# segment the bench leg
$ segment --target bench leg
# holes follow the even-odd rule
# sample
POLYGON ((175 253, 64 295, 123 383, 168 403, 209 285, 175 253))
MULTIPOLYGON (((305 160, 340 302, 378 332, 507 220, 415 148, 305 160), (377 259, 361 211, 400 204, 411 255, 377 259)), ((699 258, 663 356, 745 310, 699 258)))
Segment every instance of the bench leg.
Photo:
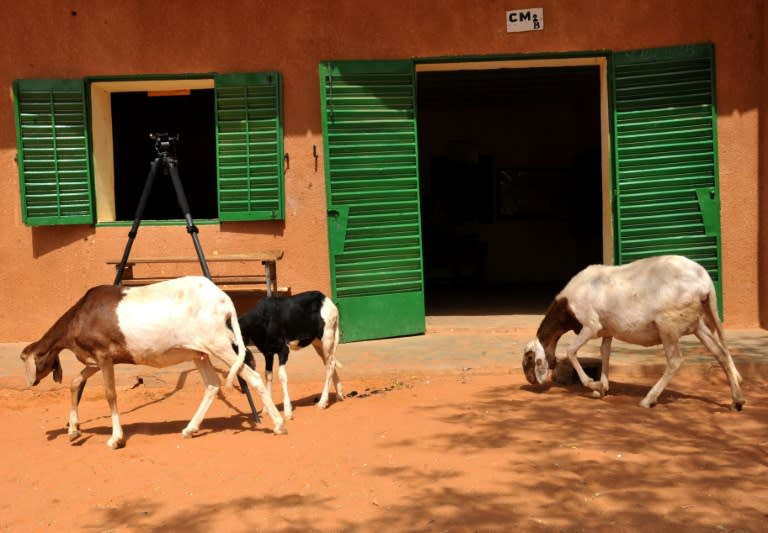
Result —
POLYGON ((272 296, 275 291, 276 293, 276 266, 274 261, 263 261, 262 263, 265 269, 265 275, 266 293, 268 297, 272 296))

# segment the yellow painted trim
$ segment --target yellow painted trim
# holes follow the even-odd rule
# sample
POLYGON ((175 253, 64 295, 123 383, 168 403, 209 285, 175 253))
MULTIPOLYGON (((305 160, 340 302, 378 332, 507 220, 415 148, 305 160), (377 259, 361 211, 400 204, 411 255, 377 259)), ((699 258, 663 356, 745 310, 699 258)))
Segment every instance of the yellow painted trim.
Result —
POLYGON ((416 72, 432 72, 466 70, 485 70, 519 68, 573 67, 574 66, 600 66, 606 64, 606 57, 596 56, 594 57, 566 58, 540 59, 524 59, 489 61, 454 62, 444 63, 420 63, 415 65, 416 72))
POLYGON ((95 83, 91 88, 91 127, 92 135, 94 184, 97 210, 97 222, 116 221, 114 190, 114 163, 110 93, 102 87, 97 87, 95 83))
POLYGON ((109 92, 133 92, 156 91, 172 91, 202 89, 210 89, 214 88, 214 82, 213 78, 202 78, 200 79, 179 79, 157 80, 126 80, 114 81, 92 82, 91 87, 101 88, 109 92))
POLYGON ((611 153, 610 113, 608 87, 608 77, 607 58, 601 57, 599 62, 600 72, 601 153, 602 185, 602 221, 603 263, 609 265, 614 264, 613 247, 613 229, 612 190, 611 153))

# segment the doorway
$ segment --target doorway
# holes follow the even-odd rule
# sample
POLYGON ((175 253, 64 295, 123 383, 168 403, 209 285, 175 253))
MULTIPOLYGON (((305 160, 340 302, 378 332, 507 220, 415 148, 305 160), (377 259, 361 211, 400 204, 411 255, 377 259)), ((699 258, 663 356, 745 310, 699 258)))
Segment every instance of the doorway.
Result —
POLYGON ((589 264, 611 261, 610 171, 608 162, 607 91, 604 59, 592 58, 588 61, 471 63, 417 65, 417 113, 426 315, 542 314, 558 290, 577 272, 589 264))

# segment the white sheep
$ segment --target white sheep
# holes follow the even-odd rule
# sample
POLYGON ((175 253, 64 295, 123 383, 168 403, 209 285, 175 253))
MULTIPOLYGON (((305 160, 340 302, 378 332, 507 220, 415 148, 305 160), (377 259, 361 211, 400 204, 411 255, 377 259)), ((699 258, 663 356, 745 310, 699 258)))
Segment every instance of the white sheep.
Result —
POLYGON ((592 265, 575 275, 553 301, 538 328, 537 337, 525 346, 523 360, 523 370, 529 383, 543 383, 557 363, 555 352, 558 340, 567 331, 575 331, 576 337, 567 350, 568 358, 583 384, 602 396, 609 392, 608 371, 612 337, 629 343, 646 346, 663 344, 667 361, 667 370, 639 404, 644 407, 652 407, 681 365, 682 359, 678 343, 681 336, 694 334, 715 357, 728 377, 734 409, 740 411, 745 401, 740 386, 742 379, 725 344, 723 329, 717 311, 717 298, 712 280, 700 264, 681 256, 669 255, 643 259, 621 266, 592 265), (602 336, 601 354, 602 366, 600 381, 594 381, 587 376, 577 358, 577 352, 588 340, 602 336))
POLYGON ((58 354, 64 349, 69 349, 85 367, 71 382, 71 406, 68 428, 70 442, 80 436, 78 410, 79 395, 87 379, 101 369, 103 375, 105 394, 111 410, 113 431, 107 443, 113 450, 124 445, 124 436, 120 422, 116 400, 114 364, 138 364, 156 367, 165 367, 192 360, 200 372, 206 387, 202 402, 181 435, 189 437, 199 430, 200 424, 219 390, 219 379, 209 357, 216 356, 230 368, 226 382, 230 387, 235 375, 240 375, 258 391, 274 424, 274 433, 285 433, 283 420, 266 390, 258 373, 243 365, 246 350, 240 331, 235 308, 230 298, 205 277, 189 276, 141 287, 127 288, 110 285, 94 287, 57 320, 41 339, 27 346, 21 354, 29 384, 33 387, 52 371, 54 380, 60 383, 63 376, 58 354))

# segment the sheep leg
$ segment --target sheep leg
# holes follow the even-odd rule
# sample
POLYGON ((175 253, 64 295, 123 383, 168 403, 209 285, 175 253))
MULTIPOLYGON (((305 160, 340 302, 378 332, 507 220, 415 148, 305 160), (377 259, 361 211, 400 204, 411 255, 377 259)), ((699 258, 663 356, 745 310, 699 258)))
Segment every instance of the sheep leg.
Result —
MULTIPOLYGON (((289 353, 289 349, 288 345, 283 346, 283 347, 278 355, 279 363, 278 373, 280 382, 282 387, 283 397, 284 415, 286 419, 293 419, 293 409, 288 390, 288 378, 286 368, 289 353)), ((270 373, 270 380, 268 384, 269 389, 271 386, 271 371, 270 373)))
POLYGON ((334 359, 334 364, 333 373, 332 377, 334 386, 336 393, 337 400, 342 401, 346 398, 345 397, 343 391, 343 386, 341 382, 336 368, 339 363, 334 359))
POLYGON ((104 384, 105 396, 110 407, 113 431, 111 436, 106 443, 111 449, 118 449, 124 445, 124 434, 120 422, 116 396, 114 367, 111 358, 107 357, 100 357, 100 367, 102 371, 104 384))
POLYGON ((283 397, 284 415, 286 419, 293 419, 293 409, 288 390, 288 380, 287 373, 285 365, 279 365, 278 373, 283 392, 283 397))
POLYGON ((665 372, 640 403, 641 407, 649 408, 655 405, 659 396, 663 391, 679 369, 682 363, 682 356, 679 348, 678 339, 671 341, 662 337, 664 347, 667 360, 667 366, 665 372))
POLYGON ((274 424, 274 434, 285 434, 287 431, 284 426, 284 422, 271 397, 267 391, 259 374, 248 367, 243 367, 238 374, 247 381, 260 395, 267 411, 274 424))
MULTIPOLYGON (((252 369, 247 365, 242 365, 237 375, 241 377, 259 393, 265 408, 273 421, 274 425, 274 433, 278 434, 282 434, 286 433, 283 419, 279 413, 270 395, 265 388, 264 384, 259 373, 252 369)), ((232 346, 226 345, 213 352, 230 368, 237 360, 235 356, 232 352, 232 346)), ((245 350, 244 346, 238 346, 238 350, 241 349, 245 350)))
POLYGON ((608 375, 609 371, 610 349, 611 349, 612 337, 603 337, 601 345, 601 375, 600 382, 602 390, 598 391, 603 396, 607 395, 609 391, 609 380, 608 375))
POLYGON ((337 370, 337 366, 340 366, 334 355, 333 360, 333 369, 332 378, 336 395, 337 400, 342 401, 346 398, 345 397, 343 391, 343 386, 340 380, 337 370))
POLYGON ((220 388, 218 377, 208 355, 201 353, 199 358, 195 357, 194 362, 203 379, 205 385, 205 389, 202 401, 186 428, 182 430, 182 436, 186 438, 192 437, 199 429, 202 421, 206 413, 212 404, 220 388))
POLYGON ((336 393, 337 400, 344 400, 343 387, 340 381, 336 368, 335 351, 336 345, 334 337, 330 335, 324 335, 323 339, 315 339, 312 344, 318 354, 323 362, 326 371, 323 390, 318 404, 318 408, 325 409, 328 405, 331 382, 333 382, 336 393))
POLYGON ((710 329, 700 320, 698 329, 695 333, 696 337, 700 340, 715 357, 725 372, 728 379, 731 391, 733 410, 741 410, 745 401, 740 385, 742 379, 740 374, 736 368, 731 355, 726 346, 715 337, 710 329))
POLYGON ((584 327, 576 337, 567 351, 567 355, 570 362, 577 374, 582 384, 594 391, 598 392, 601 396, 604 394, 602 382, 596 382, 588 376, 578 360, 577 353, 579 349, 591 339, 594 338, 593 332, 588 328, 584 327))
POLYGON ((339 341, 339 333, 338 322, 332 327, 332 333, 325 332, 324 343, 327 339, 327 351, 333 359, 333 373, 332 378, 336 392, 337 400, 342 401, 344 400, 343 386, 340 380, 337 369, 341 365, 336 358, 336 351, 339 341))
POLYGON ((266 390, 267 394, 272 398, 273 372, 274 354, 268 354, 270 355, 264 354, 265 364, 265 370, 266 390))
POLYGON ((74 377, 70 385, 71 395, 71 406, 68 424, 68 436, 71 443, 80 436, 78 408, 83 389, 89 377, 96 373, 100 368, 91 366, 85 366, 78 375, 74 377))

